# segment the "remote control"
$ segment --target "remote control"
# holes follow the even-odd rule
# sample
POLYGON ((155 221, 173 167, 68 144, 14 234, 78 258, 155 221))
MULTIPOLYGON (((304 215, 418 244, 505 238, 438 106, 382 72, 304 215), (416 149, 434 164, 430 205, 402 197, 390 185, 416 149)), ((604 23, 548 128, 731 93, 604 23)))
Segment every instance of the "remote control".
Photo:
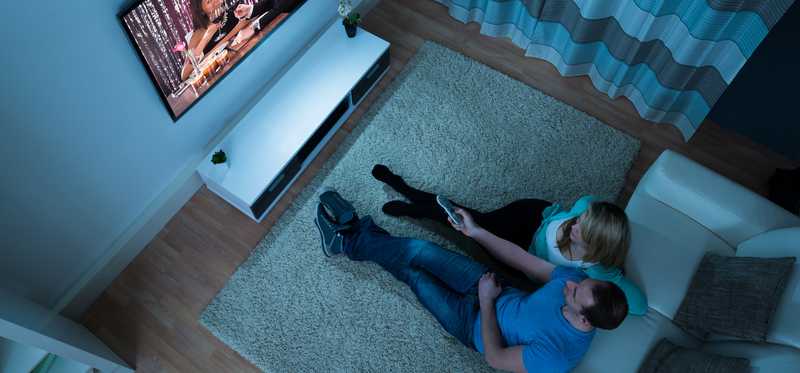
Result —
POLYGON ((441 195, 437 195, 436 198, 437 203, 438 203, 456 225, 463 225, 463 220, 461 216, 455 212, 455 208, 449 200, 441 195))

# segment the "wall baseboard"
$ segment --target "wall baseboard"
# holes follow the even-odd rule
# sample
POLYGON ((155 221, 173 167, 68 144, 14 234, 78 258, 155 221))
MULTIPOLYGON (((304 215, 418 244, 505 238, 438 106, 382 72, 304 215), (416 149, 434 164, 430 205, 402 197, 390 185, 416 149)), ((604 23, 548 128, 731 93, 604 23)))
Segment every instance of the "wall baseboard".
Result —
POLYGON ((98 260, 95 264, 60 300, 53 310, 59 312, 64 316, 78 321, 81 316, 112 282, 127 266, 152 240, 175 214, 181 209, 202 186, 202 181, 195 172, 196 164, 190 162, 169 187, 158 196, 114 243, 104 256, 98 260))

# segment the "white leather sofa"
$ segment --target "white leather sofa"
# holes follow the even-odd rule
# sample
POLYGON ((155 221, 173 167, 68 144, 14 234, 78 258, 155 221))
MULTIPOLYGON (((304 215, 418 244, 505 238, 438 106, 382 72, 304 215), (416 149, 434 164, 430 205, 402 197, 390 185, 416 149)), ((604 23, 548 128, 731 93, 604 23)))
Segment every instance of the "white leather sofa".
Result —
POLYGON ((645 316, 629 316, 617 330, 598 332, 589 351, 575 372, 636 372, 649 351, 664 337, 675 343, 723 355, 749 358, 754 372, 800 372, 800 258, 796 264, 777 311, 771 323, 767 344, 761 344, 739 341, 728 337, 716 336, 709 342, 702 342, 685 333, 671 322, 677 311, 700 261, 706 252, 735 256, 775 257, 800 256, 800 219, 762 197, 677 153, 667 150, 657 160, 642 178, 625 210, 632 225, 632 243, 626 266, 627 276, 642 288, 648 297, 649 309, 645 316))

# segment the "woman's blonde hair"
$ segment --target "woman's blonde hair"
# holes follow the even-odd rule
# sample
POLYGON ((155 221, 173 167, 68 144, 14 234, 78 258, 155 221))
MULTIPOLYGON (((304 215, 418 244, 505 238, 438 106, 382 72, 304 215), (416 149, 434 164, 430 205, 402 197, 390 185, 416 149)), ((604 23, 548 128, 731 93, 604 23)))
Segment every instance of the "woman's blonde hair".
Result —
MULTIPOLYGON (((609 202, 594 202, 588 208, 581 221, 581 237, 587 245, 587 252, 581 260, 585 262, 597 263, 609 267, 623 268, 630 244, 630 231, 627 216, 621 208, 609 202)), ((562 253, 569 253, 572 258, 571 241, 569 233, 579 217, 575 217, 565 222, 562 238, 556 243, 562 253)))

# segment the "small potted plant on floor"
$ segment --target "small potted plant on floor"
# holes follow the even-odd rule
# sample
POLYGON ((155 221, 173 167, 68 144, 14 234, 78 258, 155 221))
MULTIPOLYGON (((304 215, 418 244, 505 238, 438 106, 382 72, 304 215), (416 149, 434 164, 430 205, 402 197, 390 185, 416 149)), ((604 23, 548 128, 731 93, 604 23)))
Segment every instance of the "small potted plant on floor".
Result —
POLYGON ((212 178, 220 182, 224 178, 228 171, 229 167, 227 161, 227 157, 224 151, 220 150, 212 155, 211 161, 214 166, 212 169, 211 174, 212 178))
POLYGON ((352 38, 355 37, 357 31, 357 27, 360 22, 360 14, 352 10, 352 6, 350 0, 339 0, 339 6, 338 10, 339 14, 343 17, 343 24, 348 37, 352 38))

